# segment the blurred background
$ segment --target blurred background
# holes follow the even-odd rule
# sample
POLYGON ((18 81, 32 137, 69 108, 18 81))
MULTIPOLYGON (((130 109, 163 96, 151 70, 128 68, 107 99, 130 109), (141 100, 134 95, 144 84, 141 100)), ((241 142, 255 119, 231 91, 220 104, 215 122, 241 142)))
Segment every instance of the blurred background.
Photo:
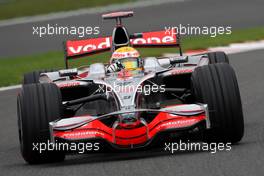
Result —
MULTIPOLYGON (((0 38, 5 41, 0 48, 0 57, 16 56, 27 55, 55 50, 60 50, 62 41, 69 37, 77 37, 75 36, 58 36, 54 35, 41 38, 33 34, 32 26, 48 26, 46 24, 62 26, 89 26, 93 27, 100 26, 100 35, 110 34, 114 23, 111 21, 102 21, 101 14, 105 12, 120 10, 133 10, 135 14, 134 18, 124 20, 130 32, 136 32, 160 29, 164 29, 164 26, 176 26, 180 24, 204 26, 231 26, 232 30, 239 29, 257 27, 263 25, 263 13, 264 1, 260 0, 193 0, 101 0, 19 0, 0 0, 0 19, 5 21, 0 22, 0 38), (34 18, 35 15, 43 15, 34 18)), ((95 36, 86 36, 90 38, 95 36)))

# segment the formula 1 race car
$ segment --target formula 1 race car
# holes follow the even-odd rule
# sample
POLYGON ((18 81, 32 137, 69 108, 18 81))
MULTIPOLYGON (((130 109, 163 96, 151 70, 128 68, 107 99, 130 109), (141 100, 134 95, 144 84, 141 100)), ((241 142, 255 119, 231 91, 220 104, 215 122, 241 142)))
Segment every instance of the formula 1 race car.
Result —
MULTIPOLYGON (((64 160, 66 151, 52 150, 40 152, 33 148, 37 143, 42 144, 49 141, 53 144, 61 143, 65 144, 72 143, 89 142, 103 144, 115 149, 135 149, 148 146, 156 141, 168 138, 175 135, 179 137, 187 134, 198 133, 202 134, 201 140, 208 142, 225 142, 238 143, 243 136, 244 128, 243 115, 239 89, 235 73, 229 63, 227 55, 223 52, 214 52, 195 55, 183 55, 181 50, 180 37, 175 31, 161 31, 137 33, 129 35, 120 19, 133 16, 133 12, 117 12, 103 15, 103 19, 116 19, 116 24, 111 37, 107 37, 79 40, 70 40, 65 42, 65 59, 66 69, 60 70, 44 70, 25 74, 22 89, 17 98, 18 120, 19 137, 22 156, 29 164, 60 161, 64 160), (121 48, 128 47, 175 47, 179 48, 179 55, 171 57, 152 57, 140 58, 140 66, 136 69, 126 69, 122 67, 113 72, 108 71, 109 64, 97 63, 77 68, 68 68, 68 60, 110 50, 113 53, 121 48)), ((127 64, 121 61, 120 66, 127 64)))

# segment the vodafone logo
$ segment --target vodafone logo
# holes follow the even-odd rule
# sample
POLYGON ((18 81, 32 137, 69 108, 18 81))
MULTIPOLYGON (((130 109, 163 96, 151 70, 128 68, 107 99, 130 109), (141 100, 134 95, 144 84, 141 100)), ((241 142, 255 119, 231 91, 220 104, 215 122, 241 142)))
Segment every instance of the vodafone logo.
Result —
MULTIPOLYGON (((68 54, 70 55, 75 54, 73 55, 78 54, 80 54, 94 51, 104 49, 110 48, 111 46, 111 38, 109 37, 105 37, 107 38, 103 38, 103 40, 102 42, 95 40, 93 41, 95 42, 89 41, 89 38, 86 43, 90 43, 88 44, 82 44, 78 45, 78 42, 76 46, 75 46, 73 42, 73 45, 68 47, 68 54)), ((98 40, 102 40, 102 39, 99 38, 98 40)))
MULTIPOLYGON (((112 41, 112 37, 107 37, 103 38, 99 38, 91 39, 76 41, 67 41, 66 45, 67 47, 67 54, 68 56, 72 56, 82 54, 89 53, 101 50, 110 49, 112 41)), ((130 40, 131 44, 134 45, 142 45, 142 46, 146 45, 150 45, 161 44, 159 45, 165 44, 163 45, 170 44, 176 44, 177 42, 176 37, 177 36, 173 35, 166 34, 166 31, 160 31, 156 32, 149 32, 143 33, 143 38, 133 39, 130 40)))
POLYGON ((131 39, 131 43, 134 45, 141 44, 169 44, 173 42, 174 42, 174 38, 171 36, 165 36, 161 38, 157 37, 141 38, 136 39, 132 40, 131 39))

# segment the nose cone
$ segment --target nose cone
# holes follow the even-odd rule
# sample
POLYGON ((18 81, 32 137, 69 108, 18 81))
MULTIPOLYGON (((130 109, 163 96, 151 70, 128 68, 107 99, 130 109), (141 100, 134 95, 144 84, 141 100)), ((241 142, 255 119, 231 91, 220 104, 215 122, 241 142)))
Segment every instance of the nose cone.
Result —
POLYGON ((124 128, 133 128, 139 125, 140 123, 137 113, 125 113, 127 114, 122 114, 120 117, 120 126, 124 128))

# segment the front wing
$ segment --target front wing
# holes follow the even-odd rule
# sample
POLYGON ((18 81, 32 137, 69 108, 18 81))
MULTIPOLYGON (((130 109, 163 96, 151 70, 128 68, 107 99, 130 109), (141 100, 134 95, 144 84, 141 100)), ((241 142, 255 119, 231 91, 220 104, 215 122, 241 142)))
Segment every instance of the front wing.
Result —
POLYGON ((151 143, 152 139, 156 137, 160 133, 168 131, 189 130, 193 128, 199 124, 203 122, 206 124, 206 129, 210 128, 210 125, 208 109, 206 104, 190 104, 186 105, 177 105, 164 108, 159 110, 147 109, 139 109, 133 112, 154 112, 158 114, 148 124, 144 118, 140 118, 141 125, 137 127, 133 128, 124 128, 120 127, 118 123, 114 123, 112 126, 108 126, 102 122, 102 120, 114 115, 118 115, 131 112, 122 112, 120 111, 112 113, 97 117, 87 115, 58 120, 50 123, 51 139, 54 143, 56 139, 74 142, 80 141, 101 139, 108 143, 117 148, 133 148, 136 146, 145 146, 151 143))

